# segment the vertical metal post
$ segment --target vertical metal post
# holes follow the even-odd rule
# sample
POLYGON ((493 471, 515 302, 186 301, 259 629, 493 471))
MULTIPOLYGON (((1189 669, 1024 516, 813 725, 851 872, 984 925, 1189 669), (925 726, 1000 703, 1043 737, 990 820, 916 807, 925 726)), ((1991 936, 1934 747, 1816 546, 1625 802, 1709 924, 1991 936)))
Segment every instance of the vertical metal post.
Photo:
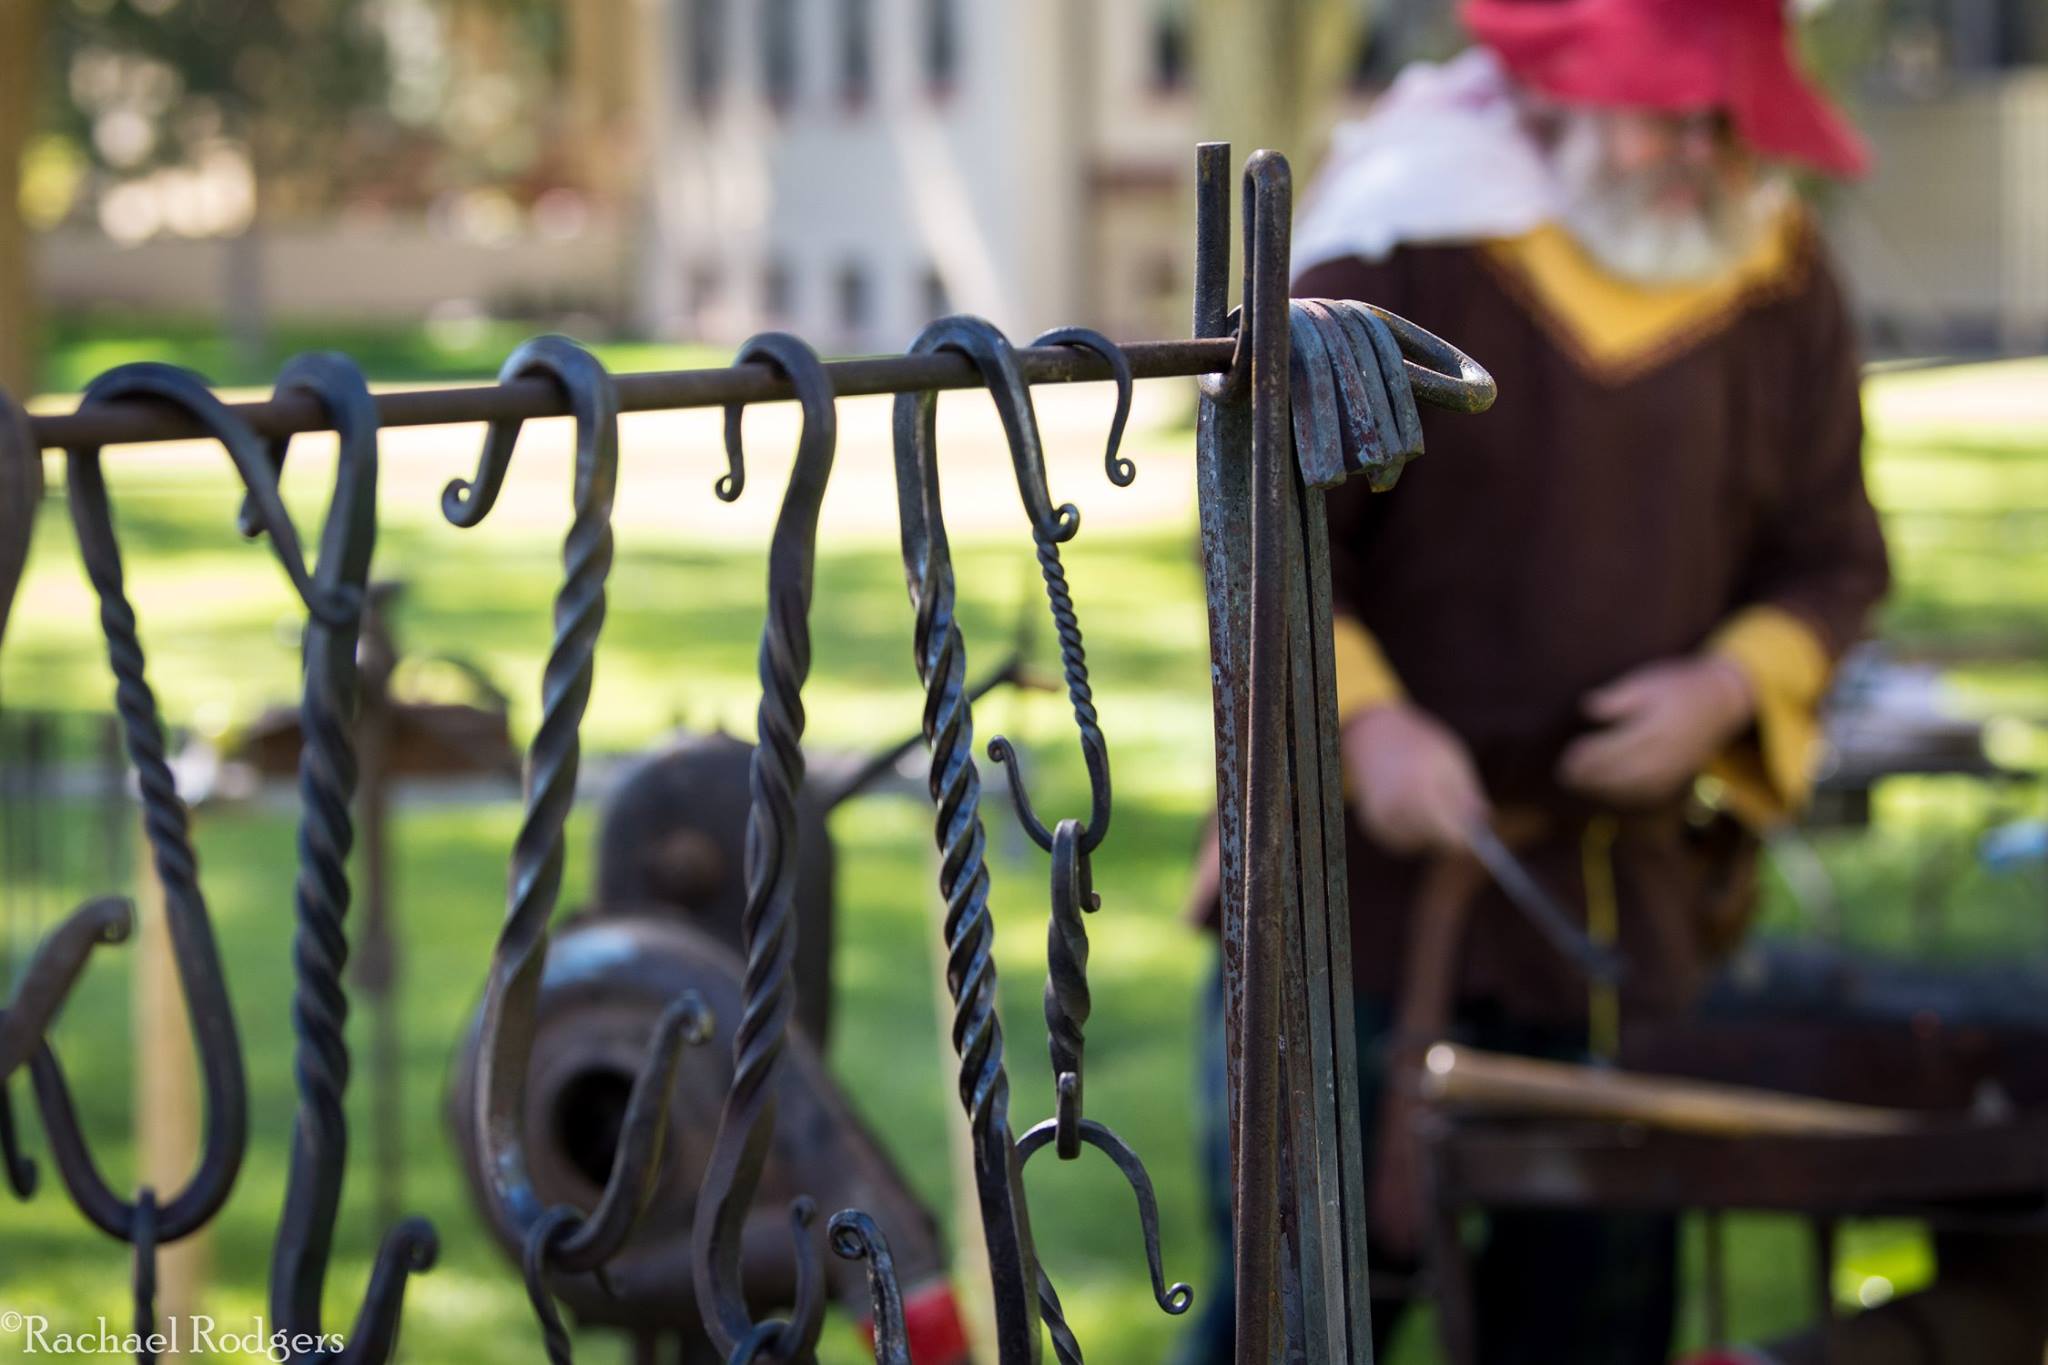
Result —
MULTIPOLYGON (((1289 390, 1288 247, 1292 186, 1284 157, 1261 151, 1245 167, 1246 287, 1238 362, 1223 380, 1205 383, 1199 434, 1198 471, 1215 690, 1239 1359, 1242 1365, 1292 1358, 1370 1363, 1371 1349, 1363 1222, 1365 1205, 1353 1027, 1347 901, 1330 626, 1327 539, 1321 491, 1304 485, 1293 445, 1289 390)), ((1208 143, 1198 161, 1197 333, 1224 334, 1228 269, 1228 148, 1208 143)))

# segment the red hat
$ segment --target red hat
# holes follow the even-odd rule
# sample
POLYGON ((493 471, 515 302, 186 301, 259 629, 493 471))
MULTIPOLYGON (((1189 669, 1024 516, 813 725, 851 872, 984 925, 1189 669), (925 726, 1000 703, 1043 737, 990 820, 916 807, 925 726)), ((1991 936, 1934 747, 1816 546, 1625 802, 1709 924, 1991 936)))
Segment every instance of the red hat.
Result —
POLYGON ((1794 64, 1781 0, 1464 0, 1460 16, 1476 38, 1495 51, 1519 81, 1562 102, 1686 112, 1718 108, 1727 110, 1739 135, 1763 155, 1801 163, 1844 178, 1862 174, 1870 163, 1867 146, 1837 109, 1804 77, 1794 64))

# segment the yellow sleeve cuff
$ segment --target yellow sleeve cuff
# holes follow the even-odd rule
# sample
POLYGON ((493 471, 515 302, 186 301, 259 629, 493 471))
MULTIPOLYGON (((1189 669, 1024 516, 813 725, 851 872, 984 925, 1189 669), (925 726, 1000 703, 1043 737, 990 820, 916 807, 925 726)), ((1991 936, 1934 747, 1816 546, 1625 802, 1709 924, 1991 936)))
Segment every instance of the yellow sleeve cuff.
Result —
POLYGON ((1404 699, 1405 692, 1375 638, 1355 619, 1338 614, 1333 621, 1333 635, 1338 718, 1341 725, 1367 709, 1404 699))
POLYGON ((1819 710, 1833 670, 1829 654, 1816 630, 1782 607, 1756 606, 1739 611, 1717 631, 1708 644, 1709 651, 1734 663, 1749 681, 1756 703, 1756 726, 1714 761, 1708 772, 1721 783, 1729 808, 1745 822, 1758 827, 1781 823, 1796 814, 1810 798, 1821 737, 1819 710))

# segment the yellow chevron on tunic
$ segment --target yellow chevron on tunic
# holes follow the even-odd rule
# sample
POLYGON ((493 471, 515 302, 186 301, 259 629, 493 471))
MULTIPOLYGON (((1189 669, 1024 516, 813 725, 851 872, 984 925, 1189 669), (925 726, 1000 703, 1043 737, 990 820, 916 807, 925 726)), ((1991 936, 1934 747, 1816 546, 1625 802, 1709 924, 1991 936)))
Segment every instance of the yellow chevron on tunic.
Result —
POLYGON ((1593 377, 1612 384, 1633 378, 1720 330, 1752 304, 1794 288, 1805 275, 1810 227, 1803 209, 1789 204, 1746 257, 1716 278, 1698 283, 1648 286, 1619 279, 1599 266, 1561 225, 1550 224, 1484 245, 1484 256, 1566 351, 1593 377))

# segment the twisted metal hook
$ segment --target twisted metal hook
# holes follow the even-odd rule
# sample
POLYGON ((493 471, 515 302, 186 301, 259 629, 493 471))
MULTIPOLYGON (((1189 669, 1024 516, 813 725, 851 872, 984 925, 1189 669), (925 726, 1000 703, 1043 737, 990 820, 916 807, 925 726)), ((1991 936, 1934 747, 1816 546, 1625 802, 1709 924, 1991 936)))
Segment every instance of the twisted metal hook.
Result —
MULTIPOLYGON (((914 659, 926 696, 922 726, 931 758, 928 785, 936 809, 935 836, 941 851, 939 886, 946 904, 947 984, 954 1006, 952 1041, 960 1062, 957 1090, 969 1118, 975 1176, 990 1267, 999 1359, 1007 1363, 1038 1360, 1041 1338, 1034 1299, 1039 1276, 1019 1164, 1008 1116, 1009 1093, 997 999, 985 832, 979 813, 980 779, 974 760, 965 645, 956 617, 956 592, 940 497, 935 442, 937 394, 911 391, 895 398, 894 442, 901 543, 908 591, 915 610, 914 659)), ((1014 404, 1023 386, 985 321, 955 317, 933 323, 911 344, 912 355, 950 349, 968 355, 997 395, 999 409, 1014 404)), ((1013 437, 1013 453, 1020 461, 1036 454, 1035 439, 1028 449, 1013 437)), ((1058 517, 1034 518, 1034 528, 1061 525, 1058 517)))
MULTIPOLYGON (((1123 1175, 1135 1195, 1154 1299, 1162 1311, 1175 1317, 1186 1313, 1193 1303, 1194 1292, 1184 1281, 1168 1285, 1164 1272, 1157 1200, 1151 1180, 1139 1156, 1108 1127, 1092 1120, 1082 1120, 1078 1128, 1081 1141, 1107 1154, 1123 1175)), ((1041 1271, 1039 1286, 1039 1304, 1061 1365, 1082 1365, 1081 1349, 1064 1319, 1063 1310, 1049 1278, 1041 1271)), ((1018 1140, 1019 1164, 1027 1163, 1036 1152, 1059 1139, 1059 1121, 1051 1118, 1033 1127, 1018 1140)))
MULTIPOLYGON (((84 1216, 106 1234, 132 1243, 145 1231, 154 1243, 175 1242, 207 1223, 224 1203, 241 1167, 247 1136, 246 1082, 236 1028, 190 841, 187 813, 167 761, 163 728, 129 602, 99 447, 70 451, 70 511, 86 570, 97 596, 128 754, 137 773, 146 831, 163 894, 167 927, 199 1059, 207 1117, 199 1164, 183 1189, 166 1200, 150 1196, 148 1211, 117 1196, 102 1175, 80 1128, 62 1068, 44 1036, 30 1062, 39 1109, 60 1175, 84 1216)), ((345 619, 352 604, 316 589, 306 569, 298 537, 279 496, 274 469, 255 434, 214 396, 199 377, 176 367, 149 363, 118 367, 89 385, 81 406, 128 401, 154 402, 181 408, 223 445, 249 492, 254 519, 311 615, 324 622, 345 619)), ((77 929, 77 915, 57 932, 77 929)))
POLYGON ((1081 846, 1081 828, 1076 820, 1062 820, 1055 833, 1052 855, 1052 905, 1048 931, 1048 975, 1043 997, 1051 1066, 1056 1081, 1056 1118, 1059 1158, 1074 1160, 1080 1155, 1083 1090, 1084 1027, 1093 1007, 1086 971, 1090 945, 1082 913, 1100 909, 1088 856, 1081 846))
MULTIPOLYGON (((791 1209, 798 1294, 787 1321, 758 1325, 747 1308, 741 1274, 742 1234, 774 1133, 774 1087, 795 1002, 789 985, 798 943, 793 904, 797 866, 797 799, 805 779, 803 687, 812 664, 809 625, 819 513, 835 459, 837 434, 834 390, 820 358, 807 344, 783 332, 752 337, 741 347, 734 363, 766 362, 791 379, 804 413, 799 445, 771 542, 768 569, 768 601, 757 665, 763 692, 757 713, 758 741, 751 763, 747 853, 747 897, 742 919, 746 962, 742 1013, 734 1038, 735 1069, 701 1185, 693 1229, 694 1285, 701 1318, 716 1349, 737 1361, 767 1354, 783 1362, 809 1359, 821 1329, 825 1305, 821 1261, 809 1232, 811 1201, 800 1198, 791 1209)), ((732 470, 743 471, 743 404, 726 408, 725 441, 732 470)))
MULTIPOLYGON (((1063 672, 1077 727, 1091 794, 1090 812, 1082 833, 1084 853, 1092 853, 1108 832, 1112 797, 1109 758, 1092 696, 1081 630, 1056 540, 1033 523, 1034 544, 1060 647, 1063 672)), ((1062 344, 1090 350, 1108 360, 1117 379, 1118 400, 1105 455, 1105 469, 1112 482, 1126 487, 1136 475, 1132 464, 1118 455, 1130 408, 1132 379, 1129 362, 1120 348, 1092 329, 1068 327, 1043 334, 1034 344, 1062 344)), ((1004 767, 1014 808, 1025 831, 1043 850, 1053 849, 1053 833, 1035 811, 1017 753, 1006 737, 994 736, 987 749, 991 759, 1004 767)), ((1025 504, 1050 503, 1050 494, 1043 486, 1044 462, 1013 459, 1025 504), (1036 476, 1037 486, 1026 486, 1027 479, 1036 476)), ((1023 414, 1034 441, 1037 430, 1025 393, 1023 414)))
MULTIPOLYGON (((501 383, 541 374, 562 387, 577 424, 577 447, 573 491, 574 516, 564 543, 565 580, 555 599, 555 638, 543 674, 543 717, 529 749, 526 807, 511 856, 507 914, 493 953, 481 1014, 476 1105, 471 1117, 483 1162, 485 1198, 494 1222, 526 1230, 532 1255, 557 1272, 593 1272, 624 1246, 656 1173, 669 1096, 683 1047, 708 1039, 711 1021, 700 997, 686 993, 660 1016, 633 1085, 622 1133, 597 1207, 588 1216, 571 1209, 551 1214, 534 1186, 523 1130, 526 1086, 551 917, 562 882, 566 823, 572 806, 580 751, 579 727, 589 700, 613 547, 610 518, 616 487, 618 397, 613 379, 589 352, 562 336, 541 336, 519 346, 500 370, 501 383), (554 1226, 536 1236, 545 1218, 554 1226)), ((491 424, 475 478, 450 482, 441 498, 444 515, 458 527, 476 527, 496 503, 522 424, 514 421, 491 424)))
MULTIPOLYGON (((314 621, 305 632, 301 713, 299 867, 295 887, 294 996, 295 1066, 299 1095, 285 1199, 271 1264, 271 1311, 278 1328, 291 1335, 320 1341, 323 1294, 346 1164, 347 1122, 343 1104, 351 1067, 344 1032, 348 1009, 344 980, 349 945, 343 924, 350 901, 347 861, 355 837, 351 812, 357 781, 354 727, 358 702, 358 644, 375 540, 379 429, 377 408, 360 370, 344 356, 317 353, 289 361, 279 378, 277 393, 308 392, 320 401, 339 436, 336 478, 313 580, 322 591, 357 606, 343 626, 314 621)), ((298 1357, 382 1365, 394 1344, 408 1275, 432 1266, 439 1242, 427 1221, 413 1217, 393 1228, 381 1247, 346 1349, 298 1357)), ((290 446, 287 437, 270 443, 269 460, 280 475, 290 446)), ((245 530, 254 525, 252 507, 245 509, 245 530)))

